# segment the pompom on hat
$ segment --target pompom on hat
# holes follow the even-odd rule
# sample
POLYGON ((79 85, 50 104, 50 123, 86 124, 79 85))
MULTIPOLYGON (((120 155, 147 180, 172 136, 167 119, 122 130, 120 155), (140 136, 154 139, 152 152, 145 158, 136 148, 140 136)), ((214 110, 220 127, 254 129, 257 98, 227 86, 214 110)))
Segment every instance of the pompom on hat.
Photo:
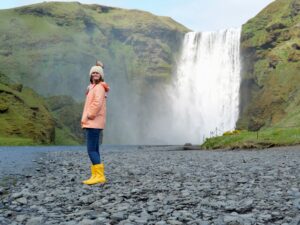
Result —
POLYGON ((96 66, 99 66, 103 68, 104 70, 104 64, 99 60, 96 61, 96 66))

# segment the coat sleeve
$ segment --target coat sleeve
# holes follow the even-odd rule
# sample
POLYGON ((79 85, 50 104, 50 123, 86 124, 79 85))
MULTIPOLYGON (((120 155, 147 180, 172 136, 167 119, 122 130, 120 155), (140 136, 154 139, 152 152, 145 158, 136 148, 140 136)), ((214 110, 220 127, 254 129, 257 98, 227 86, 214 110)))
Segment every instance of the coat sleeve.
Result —
POLYGON ((97 88, 96 86, 94 91, 93 89, 93 97, 88 111, 88 115, 89 119, 94 119, 97 115, 101 109, 103 105, 103 103, 105 99, 105 92, 104 88, 100 85, 97 85, 97 88))

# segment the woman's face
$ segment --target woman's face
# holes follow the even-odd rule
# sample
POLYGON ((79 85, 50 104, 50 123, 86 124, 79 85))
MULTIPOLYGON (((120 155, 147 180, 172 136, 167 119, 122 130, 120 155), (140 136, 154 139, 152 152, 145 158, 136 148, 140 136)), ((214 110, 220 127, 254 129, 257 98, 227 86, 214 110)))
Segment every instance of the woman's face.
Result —
POLYGON ((92 76, 93 81, 97 81, 100 80, 100 74, 98 72, 94 72, 93 71, 92 76))

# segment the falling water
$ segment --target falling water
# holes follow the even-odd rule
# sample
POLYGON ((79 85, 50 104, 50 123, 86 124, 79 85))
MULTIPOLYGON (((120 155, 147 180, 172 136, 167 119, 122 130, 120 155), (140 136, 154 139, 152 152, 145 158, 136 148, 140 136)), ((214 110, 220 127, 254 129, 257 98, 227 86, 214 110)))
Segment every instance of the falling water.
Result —
POLYGON ((184 39, 182 54, 179 63, 175 82, 173 87, 169 94, 172 100, 173 127, 171 132, 172 142, 181 143, 191 142, 194 143, 201 143, 205 138, 221 134, 226 131, 234 129, 238 116, 239 93, 240 77, 240 59, 239 55, 240 39, 240 29, 230 29, 216 32, 203 32, 199 33, 193 32, 187 33, 184 39))

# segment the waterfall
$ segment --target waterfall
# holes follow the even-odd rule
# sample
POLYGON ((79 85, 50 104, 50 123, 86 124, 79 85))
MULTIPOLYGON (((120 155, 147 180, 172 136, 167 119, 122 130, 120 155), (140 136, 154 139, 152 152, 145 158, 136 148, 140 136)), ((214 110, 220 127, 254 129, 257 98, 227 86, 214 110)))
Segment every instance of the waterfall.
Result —
POLYGON ((170 129, 169 142, 182 144, 187 142, 196 143, 202 143, 205 138, 218 135, 222 135, 223 132, 234 129, 238 118, 239 110, 240 62, 240 37, 241 29, 228 29, 216 32, 190 32, 185 35, 181 57, 179 61, 177 71, 172 89, 168 93, 170 98, 172 109, 172 129, 170 129))

